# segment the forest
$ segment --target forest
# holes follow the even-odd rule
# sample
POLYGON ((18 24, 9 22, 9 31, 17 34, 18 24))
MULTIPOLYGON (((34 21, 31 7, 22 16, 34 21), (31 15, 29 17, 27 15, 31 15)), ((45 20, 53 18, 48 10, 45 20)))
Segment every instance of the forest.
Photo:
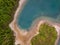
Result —
POLYGON ((18 6, 18 4, 19 0, 0 0, 0 45, 14 45, 15 39, 14 34, 13 36, 13 31, 9 28, 9 24, 13 19, 14 14, 18 6))

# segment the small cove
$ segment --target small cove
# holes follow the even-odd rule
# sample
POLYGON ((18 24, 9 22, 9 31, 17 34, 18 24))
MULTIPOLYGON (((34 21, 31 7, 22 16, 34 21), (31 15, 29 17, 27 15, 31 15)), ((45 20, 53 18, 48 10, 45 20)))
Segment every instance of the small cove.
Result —
POLYGON ((17 18, 17 24, 18 24, 20 28, 25 29, 27 29, 31 27, 31 25, 34 21, 36 19, 39 17, 40 18, 44 18, 42 19, 47 18, 45 19, 49 20, 47 19, 52 20, 56 22, 59 22, 60 18, 60 12, 59 14, 60 10, 60 0, 28 0, 26 4, 22 10, 20 14, 19 12, 19 16, 17 18))
MULTIPOLYGON (((17 22, 18 26, 22 29, 29 29, 34 21, 34 20, 38 19, 37 18, 50 20, 55 22, 59 22, 60 24, 60 0, 28 0, 26 4, 22 10, 20 14, 19 12, 19 16, 17 18, 17 22)), ((60 45, 60 41, 59 39, 58 45, 60 45)))

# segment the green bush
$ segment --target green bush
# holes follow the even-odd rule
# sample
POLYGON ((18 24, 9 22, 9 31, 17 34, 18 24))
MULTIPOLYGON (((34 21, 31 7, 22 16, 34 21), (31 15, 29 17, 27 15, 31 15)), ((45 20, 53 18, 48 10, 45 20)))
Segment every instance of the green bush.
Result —
POLYGON ((39 29, 39 34, 32 38, 31 40, 31 44, 34 45, 54 45, 55 42, 57 37, 57 33, 54 27, 51 26, 45 23, 43 25, 42 23, 39 29))

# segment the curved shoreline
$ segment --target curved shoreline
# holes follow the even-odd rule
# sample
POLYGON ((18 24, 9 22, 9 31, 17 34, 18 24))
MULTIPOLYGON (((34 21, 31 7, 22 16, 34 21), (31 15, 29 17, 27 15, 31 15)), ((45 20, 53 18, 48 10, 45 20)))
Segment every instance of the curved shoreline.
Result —
MULTIPOLYGON (((36 23, 36 25, 32 25, 32 26, 35 26, 33 28, 31 27, 29 30, 32 30, 28 32, 27 31, 21 31, 21 29, 20 28, 19 29, 16 22, 16 19, 20 11, 22 9, 24 3, 26 3, 26 1, 25 0, 21 0, 19 1, 19 5, 15 13, 13 21, 9 24, 9 26, 13 31, 14 32, 14 36, 15 36, 15 45, 17 45, 17 44, 21 44, 21 45, 30 45, 30 41, 32 37, 34 36, 35 34, 38 34, 38 28, 40 26, 40 24, 44 23, 46 20, 42 20, 42 22, 40 20, 38 20, 38 23, 36 23), (37 28, 35 29, 35 28, 37 28), (35 31, 33 32, 33 31, 35 31), (36 27, 37 26, 37 27, 36 27)), ((57 24, 55 25, 55 24, 54 25, 56 27, 56 30, 57 32, 60 32, 60 31, 58 31, 58 28, 56 27, 57 24)), ((56 43, 58 42, 58 38, 57 38, 56 43)), ((58 34, 59 35, 59 33, 58 34)), ((50 22, 49 22, 50 23, 50 22)), ((56 44, 55 45, 56 45, 56 44)))
MULTIPOLYGON (((9 26, 12 30, 14 32, 15 40, 15 45, 19 44, 17 43, 21 43, 23 42, 18 39, 18 34, 20 34, 21 33, 19 29, 15 30, 17 29, 13 29, 17 26, 13 25, 16 23, 16 18, 20 11, 21 10, 22 10, 23 5, 25 2, 25 0, 20 0, 19 3, 19 4, 16 11, 14 15, 13 20, 9 25, 9 26)), ((21 36, 21 38, 22 38, 22 37, 21 36)))

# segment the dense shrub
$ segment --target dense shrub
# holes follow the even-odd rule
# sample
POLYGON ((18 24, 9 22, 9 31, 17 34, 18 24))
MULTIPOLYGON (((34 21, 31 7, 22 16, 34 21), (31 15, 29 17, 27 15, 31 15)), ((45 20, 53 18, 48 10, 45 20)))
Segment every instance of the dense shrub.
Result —
POLYGON ((9 24, 12 20, 16 9, 18 5, 18 1, 20 0, 0 0, 0 45, 14 45, 14 38, 13 33, 9 27, 9 24))
POLYGON ((31 44, 34 45, 54 45, 57 37, 57 33, 54 27, 53 27, 49 25, 44 23, 43 25, 42 23, 39 29, 39 34, 32 38, 31 40, 31 44))

